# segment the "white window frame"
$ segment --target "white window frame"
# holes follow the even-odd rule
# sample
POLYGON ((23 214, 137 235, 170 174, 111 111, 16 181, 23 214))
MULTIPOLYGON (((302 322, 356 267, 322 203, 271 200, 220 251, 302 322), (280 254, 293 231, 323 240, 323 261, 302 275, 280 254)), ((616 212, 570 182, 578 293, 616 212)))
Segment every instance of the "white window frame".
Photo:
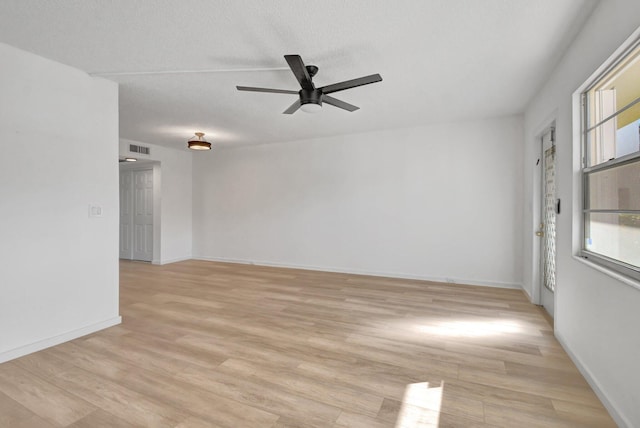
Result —
MULTIPOLYGON (((588 106, 586 94, 595 86, 618 64, 640 45, 640 27, 623 44, 574 94, 574 102, 578 104, 578 116, 574 115, 574 126, 578 128, 580 149, 579 172, 580 178, 577 182, 583 187, 580 196, 579 229, 580 242, 577 253, 578 256, 594 264, 597 269, 612 274, 616 277, 628 278, 633 281, 623 281, 640 289, 640 268, 625 263, 590 251, 586 249, 586 214, 591 211, 585 208, 588 197, 588 177, 591 172, 600 171, 640 161, 640 151, 590 167, 588 165, 587 136, 587 124, 588 106)), ((615 113, 617 115, 631 106, 625 108, 615 113)))

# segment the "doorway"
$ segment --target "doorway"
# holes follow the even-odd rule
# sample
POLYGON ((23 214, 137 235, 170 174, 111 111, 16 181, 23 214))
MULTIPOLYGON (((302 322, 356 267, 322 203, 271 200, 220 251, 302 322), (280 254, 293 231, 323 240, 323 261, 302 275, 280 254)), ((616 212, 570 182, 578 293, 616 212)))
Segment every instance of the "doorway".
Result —
POLYGON ((540 204, 541 210, 539 228, 534 234, 541 239, 540 248, 541 273, 540 288, 540 303, 552 318, 554 314, 554 298, 556 286, 556 219, 559 208, 556 192, 556 158, 555 129, 552 127, 542 134, 540 141, 541 157, 541 187, 540 191, 541 199, 540 204))
POLYGON ((151 262, 153 260, 154 226, 153 169, 128 169, 120 168, 120 258, 125 259, 151 262))

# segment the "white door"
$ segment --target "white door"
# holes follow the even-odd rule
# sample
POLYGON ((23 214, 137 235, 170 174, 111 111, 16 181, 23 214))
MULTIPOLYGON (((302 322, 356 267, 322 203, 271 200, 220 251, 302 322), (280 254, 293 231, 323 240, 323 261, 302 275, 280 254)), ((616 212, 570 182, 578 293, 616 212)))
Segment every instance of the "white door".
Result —
POLYGON ((133 260, 152 261, 153 251, 153 170, 133 170, 133 260))
POLYGON ((541 304, 550 315, 554 317, 554 294, 556 286, 556 218, 557 212, 556 181, 556 150, 554 138, 555 131, 552 129, 543 135, 541 143, 542 149, 542 185, 541 192, 542 198, 541 205, 542 209, 540 226, 536 234, 542 241, 540 247, 542 252, 541 257, 541 304))
POLYGON ((120 172, 120 237, 119 242, 120 250, 119 252, 120 258, 127 259, 132 259, 133 255, 132 250, 133 234, 133 178, 132 171, 122 170, 120 172))
POLYGON ((152 261, 153 257, 153 170, 124 170, 120 169, 120 258, 132 260, 152 261))

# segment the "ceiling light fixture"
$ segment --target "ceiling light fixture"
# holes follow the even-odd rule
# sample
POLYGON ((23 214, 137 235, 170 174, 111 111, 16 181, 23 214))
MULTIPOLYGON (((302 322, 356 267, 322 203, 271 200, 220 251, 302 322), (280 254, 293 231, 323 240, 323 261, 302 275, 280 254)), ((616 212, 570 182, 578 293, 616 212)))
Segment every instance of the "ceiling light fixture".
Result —
POLYGON ((211 144, 203 139, 204 133, 200 132, 196 132, 194 137, 191 138, 188 142, 188 148, 194 150, 211 150, 211 144))
POLYGON ((311 102, 303 103, 300 108, 303 112, 309 113, 316 113, 322 110, 322 106, 321 102, 309 101, 311 102))
MULTIPOLYGON (((316 113, 322 110, 323 94, 321 90, 316 89, 310 90, 303 89, 299 91, 300 100, 299 101, 301 110, 307 113, 316 113)), ((317 67, 313 66, 308 66, 311 67, 308 71, 311 71, 310 76, 314 76, 317 72, 317 67)))
POLYGON ((136 162, 137 160, 137 158, 127 157, 124 160, 127 162, 136 162))

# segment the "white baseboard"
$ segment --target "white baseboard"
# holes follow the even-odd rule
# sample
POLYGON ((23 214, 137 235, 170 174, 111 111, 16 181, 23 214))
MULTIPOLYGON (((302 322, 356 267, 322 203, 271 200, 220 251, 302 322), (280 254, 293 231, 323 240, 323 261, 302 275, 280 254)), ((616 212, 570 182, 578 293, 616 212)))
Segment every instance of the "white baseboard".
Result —
POLYGON ((616 423, 621 428, 630 428, 633 426, 628 419, 620 412, 615 404, 611 402, 605 393, 604 393, 600 384, 596 379, 588 368, 584 365, 582 361, 571 349, 560 333, 556 331, 555 336, 558 341, 595 393, 616 423))
POLYGON ((164 259, 157 261, 153 261, 152 264, 158 265, 162 265, 179 262, 194 259, 190 256, 186 257, 184 257, 169 259, 164 259))
POLYGON ((364 270, 317 266, 288 264, 275 262, 214 257, 194 256, 193 259, 200 260, 255 265, 319 271, 351 274, 404 279, 423 280, 427 281, 458 284, 493 287, 498 288, 522 289, 522 284, 493 281, 471 280, 459 278, 443 277, 436 277, 395 272, 372 271, 364 270))
POLYGON ((118 316, 113 318, 62 334, 26 345, 7 351, 0 353, 0 363, 15 359, 71 340, 90 334, 95 332, 122 323, 122 317, 118 316))

